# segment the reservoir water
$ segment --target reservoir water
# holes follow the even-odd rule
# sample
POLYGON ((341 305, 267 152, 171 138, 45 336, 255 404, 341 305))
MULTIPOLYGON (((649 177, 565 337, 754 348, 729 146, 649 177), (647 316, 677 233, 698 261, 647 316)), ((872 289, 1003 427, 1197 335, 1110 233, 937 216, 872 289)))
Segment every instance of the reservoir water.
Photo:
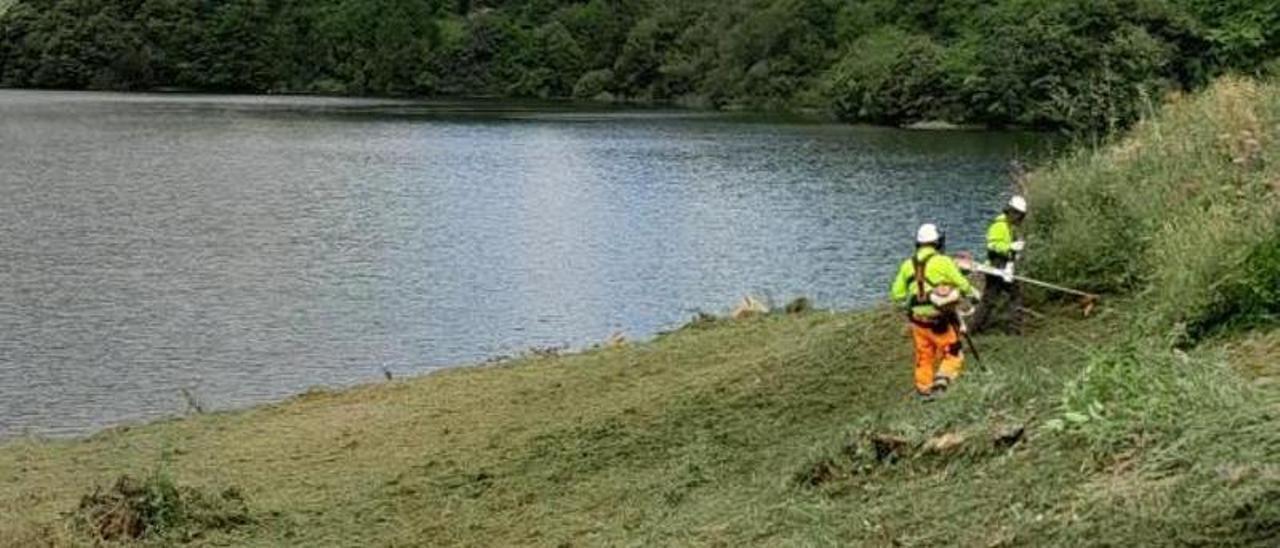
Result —
POLYGON ((314 386, 338 387, 427 372, 545 346, 585 347, 620 331, 635 340, 681 325, 696 311, 723 312, 747 293, 780 302, 804 294, 822 308, 852 308, 884 299, 891 273, 910 248, 914 226, 927 219, 944 225, 952 248, 974 247, 1008 191, 1005 164, 1035 147, 1032 137, 1006 133, 907 131, 664 110, 598 110, 487 103, 0 91, 0 437, 82 435, 109 426, 184 413, 190 396, 212 410, 283 399, 314 386))

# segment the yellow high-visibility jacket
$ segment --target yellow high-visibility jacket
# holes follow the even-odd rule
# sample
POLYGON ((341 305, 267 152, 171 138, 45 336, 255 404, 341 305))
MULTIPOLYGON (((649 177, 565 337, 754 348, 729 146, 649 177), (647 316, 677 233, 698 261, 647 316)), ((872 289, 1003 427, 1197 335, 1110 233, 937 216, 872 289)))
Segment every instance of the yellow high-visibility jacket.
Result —
POLYGON ((1008 261, 1015 259, 1015 254, 1012 248, 1015 238, 1014 227, 1006 214, 1001 214, 994 219, 987 232, 987 247, 990 259, 1008 261))
POLYGON ((964 297, 973 297, 977 292, 951 258, 937 252, 934 247, 925 246, 918 249, 912 259, 908 259, 903 262, 891 287, 891 299, 900 306, 908 307, 913 318, 924 320, 936 319, 940 312, 928 299, 928 294, 938 285, 949 285, 958 289, 964 297), (918 284, 916 278, 916 263, 924 264, 923 289, 918 284), (923 293, 922 299, 918 293, 923 293))

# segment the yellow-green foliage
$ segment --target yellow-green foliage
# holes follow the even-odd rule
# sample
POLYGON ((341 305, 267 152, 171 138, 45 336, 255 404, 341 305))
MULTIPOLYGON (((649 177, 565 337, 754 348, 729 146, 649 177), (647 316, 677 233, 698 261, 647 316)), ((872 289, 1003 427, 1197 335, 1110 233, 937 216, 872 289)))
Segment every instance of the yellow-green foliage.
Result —
POLYGON ((1031 200, 1034 205, 1032 270, 1040 276, 1096 290, 1140 295, 1161 328, 1197 322, 1221 305, 1219 289, 1252 274, 1244 268, 1246 259, 1257 247, 1278 236, 1275 228, 1280 219, 1280 86, 1227 77, 1196 96, 1174 96, 1158 114, 1148 117, 1117 142, 1100 150, 1081 150, 1058 161, 1031 181, 1031 200))

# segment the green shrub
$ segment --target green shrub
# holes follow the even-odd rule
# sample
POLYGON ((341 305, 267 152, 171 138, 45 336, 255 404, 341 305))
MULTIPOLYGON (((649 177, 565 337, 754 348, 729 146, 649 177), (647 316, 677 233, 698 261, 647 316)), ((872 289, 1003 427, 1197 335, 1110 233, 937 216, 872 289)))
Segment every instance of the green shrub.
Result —
POLYGON ((553 97, 568 97, 574 90, 574 86, 582 72, 584 54, 581 47, 565 27, 557 21, 538 28, 531 36, 531 46, 524 50, 521 62, 523 69, 517 82, 509 88, 508 92, 514 95, 546 98, 553 97))
POLYGON ((607 69, 589 71, 581 76, 575 85, 573 92, 574 97, 581 99, 591 99, 607 91, 612 84, 614 76, 612 71, 607 69))
POLYGON ((1280 54, 1280 3, 1254 0, 1187 0, 1188 7, 1205 25, 1207 38, 1211 46, 1209 51, 1217 63, 1246 70, 1253 70, 1266 60, 1280 54))
POLYGON ((662 62, 663 51, 670 40, 668 32, 657 18, 647 18, 640 21, 631 30, 617 60, 614 65, 614 73, 621 75, 618 85, 628 96, 652 98, 654 91, 654 86, 659 78, 659 68, 662 62))
POLYGON ((431 57, 432 69, 439 77, 442 91, 449 93, 497 95, 523 91, 518 85, 523 71, 520 56, 525 47, 532 42, 524 30, 507 13, 496 11, 483 11, 468 17, 460 40, 446 42, 443 49, 431 57))
POLYGON ((1271 237, 1255 245, 1240 264, 1218 284, 1212 300, 1201 313, 1196 316, 1189 326, 1188 334, 1194 341, 1220 330, 1237 328, 1245 329, 1280 323, 1280 230, 1276 230, 1271 237))
POLYGON ((984 24, 967 32, 962 42, 975 51, 970 73, 956 92, 976 121, 999 124, 1076 128, 1099 134, 1135 121, 1149 104, 1159 98, 1167 89, 1196 83, 1183 76, 1190 72, 1182 63, 1192 62, 1195 53, 1183 49, 1196 47, 1190 22, 1163 4, 1130 1, 1106 2, 1075 0, 1064 2, 1005 1, 985 11, 984 24))
POLYGON ((926 35, 913 34, 894 28, 884 28, 867 35, 852 44, 826 77, 826 87, 836 114, 845 120, 867 120, 884 123, 900 123, 933 117, 941 113, 947 93, 942 65, 944 51, 926 35))
POLYGON ((737 20, 730 23, 731 28, 719 42, 715 71, 720 80, 719 87, 711 95, 721 95, 730 102, 768 108, 784 107, 798 94, 811 88, 822 70, 830 65, 834 43, 834 4, 821 0, 781 0, 753 5, 748 2, 737 20))

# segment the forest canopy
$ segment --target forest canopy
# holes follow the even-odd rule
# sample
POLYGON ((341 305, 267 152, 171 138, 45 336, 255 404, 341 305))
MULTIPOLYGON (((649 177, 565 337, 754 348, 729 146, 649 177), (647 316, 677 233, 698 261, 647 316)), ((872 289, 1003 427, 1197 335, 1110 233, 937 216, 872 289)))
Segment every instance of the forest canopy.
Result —
POLYGON ((1280 2, 1248 0, 773 0, 253 0, 0 0, 0 85, 8 87, 121 90, 176 89, 235 92, 370 95, 539 97, 674 103, 722 108, 818 110, 846 120, 896 124, 928 119, 997 126, 1106 130, 1129 122, 1171 90, 1192 89, 1225 72, 1265 73, 1280 65, 1280 2))

